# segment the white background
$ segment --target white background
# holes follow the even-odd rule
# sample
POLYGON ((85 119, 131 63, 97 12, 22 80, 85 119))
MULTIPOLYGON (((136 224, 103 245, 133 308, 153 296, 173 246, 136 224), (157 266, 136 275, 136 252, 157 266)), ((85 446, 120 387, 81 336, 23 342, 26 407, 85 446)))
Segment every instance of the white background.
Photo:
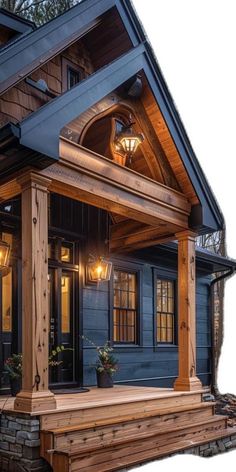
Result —
MULTIPOLYGON (((236 148, 235 140, 236 136, 236 0, 132 0, 153 47, 159 63, 196 154, 214 192, 226 220, 227 232, 227 250, 229 256, 236 259, 236 148)), ((227 282, 225 298, 225 328, 224 343, 219 372, 219 387, 222 393, 229 392, 236 394, 236 304, 236 275, 227 282)), ((191 472, 207 471, 212 468, 217 471, 225 467, 231 467, 236 459, 236 451, 209 459, 204 459, 190 455, 180 456, 149 464, 137 469, 144 472, 165 471, 175 468, 191 468, 191 472)))

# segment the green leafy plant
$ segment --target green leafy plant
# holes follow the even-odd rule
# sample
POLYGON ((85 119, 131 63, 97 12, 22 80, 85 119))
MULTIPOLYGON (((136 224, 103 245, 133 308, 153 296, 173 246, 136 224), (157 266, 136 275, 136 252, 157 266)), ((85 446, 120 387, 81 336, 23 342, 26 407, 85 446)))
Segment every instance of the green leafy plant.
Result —
POLYGON ((9 377, 11 379, 17 379, 21 378, 22 374, 22 354, 14 354, 6 360, 4 366, 4 372, 5 376, 7 373, 9 377))
POLYGON ((51 352, 49 356, 49 366, 54 367, 55 367, 62 364, 63 362, 63 360, 59 361, 54 359, 58 356, 59 353, 70 350, 74 350, 70 348, 66 348, 62 345, 60 346, 56 346, 51 352))
MULTIPOLYGON (((13 354, 5 361, 3 374, 8 376, 11 379, 18 379, 22 377, 22 353, 18 353, 20 354, 13 354)), ((59 353, 61 353, 68 350, 72 350, 74 349, 66 348, 62 345, 60 346, 56 346, 51 352, 49 356, 48 361, 49 366, 54 367, 61 365, 63 362, 63 360, 60 360, 60 361, 56 359, 59 353)))
POLYGON ((87 341, 96 348, 98 359, 96 363, 95 367, 98 372, 106 372, 112 375, 118 370, 118 360, 114 357, 113 353, 114 349, 110 346, 110 341, 106 341, 106 343, 102 346, 96 346, 90 339, 85 336, 81 336, 81 338, 87 341))

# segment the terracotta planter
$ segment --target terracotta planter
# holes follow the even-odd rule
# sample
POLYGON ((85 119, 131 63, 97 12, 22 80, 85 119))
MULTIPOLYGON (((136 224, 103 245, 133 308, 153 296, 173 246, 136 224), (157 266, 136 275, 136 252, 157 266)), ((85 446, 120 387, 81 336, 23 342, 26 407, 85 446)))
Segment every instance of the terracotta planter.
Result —
POLYGON ((112 388, 113 386, 113 380, 111 375, 106 371, 101 371, 103 372, 96 371, 97 373, 97 384, 98 388, 112 388))
POLYGON ((14 398, 20 391, 22 386, 22 379, 20 378, 12 379, 11 377, 10 382, 11 394, 14 398))

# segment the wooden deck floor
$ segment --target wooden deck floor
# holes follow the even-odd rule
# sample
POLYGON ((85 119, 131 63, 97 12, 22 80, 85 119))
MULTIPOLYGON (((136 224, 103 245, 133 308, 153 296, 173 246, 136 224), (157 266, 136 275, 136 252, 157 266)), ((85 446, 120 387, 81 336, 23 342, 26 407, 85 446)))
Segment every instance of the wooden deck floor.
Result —
MULTIPOLYGON (((128 386, 115 386, 110 389, 100 389, 92 386, 88 392, 61 394, 56 395, 57 409, 50 411, 33 412, 34 416, 40 416, 40 455, 50 463, 54 472, 108 472, 137 464, 153 459, 229 436, 236 431, 227 427, 227 417, 215 415, 214 402, 203 402, 202 395, 207 389, 191 392, 181 392, 165 388, 140 387, 128 386)), ((14 397, 1 397, 0 406, 4 411, 14 411, 14 397)))
MULTIPOLYGON (((89 408, 93 408, 103 406, 114 405, 124 403, 129 403, 141 401, 160 399, 176 398, 176 403, 178 403, 178 398, 182 398, 193 394, 190 392, 177 392, 170 388, 141 387, 129 386, 119 386, 115 385, 113 388, 104 389, 100 389, 96 387, 89 387, 89 392, 78 393, 56 394, 56 400, 57 406, 56 410, 35 412, 32 414, 41 416, 45 414, 53 414, 65 411, 76 410, 81 410, 89 408)), ((14 398, 10 397, 0 396, 0 409, 10 411, 14 410, 14 398)), ((206 392, 206 389, 196 392, 193 393, 202 393, 206 392)))

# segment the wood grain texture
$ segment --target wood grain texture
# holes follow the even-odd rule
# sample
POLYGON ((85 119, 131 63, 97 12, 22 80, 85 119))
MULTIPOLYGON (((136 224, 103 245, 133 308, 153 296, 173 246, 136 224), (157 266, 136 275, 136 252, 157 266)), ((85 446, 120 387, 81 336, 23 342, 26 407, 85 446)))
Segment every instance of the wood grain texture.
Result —
POLYGON ((174 390, 199 390, 201 383, 196 374, 196 288, 196 265, 195 242, 195 234, 189 231, 178 233, 178 321, 178 333, 179 355, 179 374, 174 386, 174 390))
POLYGON ((94 205, 109 211, 113 211, 136 220, 154 225, 158 224, 160 220, 169 222, 183 228, 188 228, 188 217, 190 210, 190 206, 184 195, 174 190, 168 188, 117 164, 104 157, 88 151, 69 141, 61 138, 60 153, 61 157, 59 162, 42 171, 41 175, 48 177, 52 180, 51 189, 57 193, 94 205))
POLYGON ((115 251, 119 252, 130 251, 154 245, 173 240, 175 237, 176 230, 176 226, 160 221, 159 225, 155 227, 141 224, 137 222, 130 220, 125 221, 111 226, 111 232, 110 247, 111 251, 115 251))
POLYGON ((144 82, 144 91, 142 97, 143 106, 152 125, 152 127, 156 134, 159 142, 180 187, 193 206, 194 205, 199 203, 198 198, 184 166, 184 165, 173 140, 167 125, 163 117, 159 107, 145 78, 143 78, 144 82))
POLYGON ((161 438, 157 437, 151 441, 148 438, 139 443, 130 443, 125 449, 121 445, 116 447, 116 450, 113 448, 102 450, 97 454, 93 453, 87 456, 83 455, 72 456, 67 452, 56 452, 53 459, 54 472, 61 472, 61 470, 72 472, 105 472, 124 469, 125 467, 141 463, 170 455, 172 453, 178 452, 187 449, 191 449, 195 446, 204 444, 235 434, 236 428, 209 428, 204 431, 193 427, 192 430, 190 428, 174 433, 169 438, 167 434, 161 438))
MULTIPOLYGON (((50 101, 52 98, 32 87, 23 80, 0 96, 0 123, 3 125, 10 121, 17 123, 50 101)), ((28 77, 37 82, 40 78, 47 83, 49 90, 57 96, 62 93, 62 62, 63 58, 70 60, 75 66, 79 66, 82 68, 85 78, 93 72, 93 68, 89 54, 82 41, 78 41, 66 49, 60 54, 43 65, 31 74, 28 77)))
POLYGON ((16 410, 31 411, 45 409, 53 409, 56 405, 54 396, 48 389, 48 329, 49 325, 47 280, 48 274, 48 258, 47 254, 48 240, 48 208, 47 189, 50 181, 32 173, 24 175, 19 181, 22 191, 22 320, 23 368, 22 389, 16 398, 14 406, 16 410))
MULTIPOLYGON (((181 424, 173 426, 167 424, 163 430, 154 427, 153 430, 149 429, 146 435, 142 430, 142 426, 136 430, 129 430, 129 424, 124 425, 124 436, 120 439, 116 439, 117 427, 113 431, 113 437, 112 444, 108 441, 101 444, 103 440, 102 433, 97 444, 91 444, 87 437, 82 446, 76 445, 64 446, 57 448, 54 442, 55 449, 52 452, 52 464, 55 469, 54 457, 58 465, 60 465, 60 457, 64 465, 65 458, 67 458, 67 466, 69 471, 75 471, 85 470, 89 472, 97 470, 102 472, 119 469, 121 462, 124 467, 129 464, 141 462, 145 459, 152 457, 154 452, 159 456, 164 455, 163 453, 171 452, 183 449, 193 444, 195 445, 207 442, 207 437, 211 440, 230 435, 230 428, 227 428, 226 418, 221 416, 213 416, 207 419, 199 418, 193 425, 190 419, 185 421, 181 424)), ((144 424, 148 429, 148 423, 144 420, 144 424)))

